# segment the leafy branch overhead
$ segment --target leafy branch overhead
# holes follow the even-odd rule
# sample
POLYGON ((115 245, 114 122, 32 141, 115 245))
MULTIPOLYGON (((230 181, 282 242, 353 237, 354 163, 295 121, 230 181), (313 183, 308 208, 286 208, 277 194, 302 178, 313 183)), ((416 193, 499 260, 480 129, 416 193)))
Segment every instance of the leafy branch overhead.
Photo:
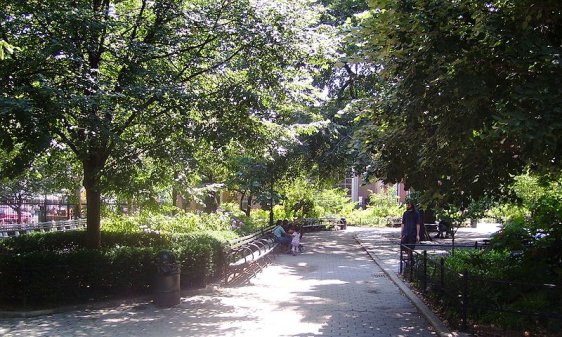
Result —
POLYGON ((439 202, 459 202, 479 198, 485 195, 508 194, 506 187, 517 174, 529 167, 533 170, 559 172, 561 156, 562 106, 561 68, 560 64, 562 25, 560 9, 556 1, 421 1, 416 0, 395 2, 381 0, 370 2, 371 8, 365 15, 357 35, 353 36, 357 45, 363 46, 356 55, 380 68, 380 90, 370 98, 373 108, 366 117, 367 125, 358 135, 364 152, 370 154, 371 160, 367 169, 370 174, 388 181, 403 181, 414 189, 426 192, 426 197, 439 202))
POLYGON ((3 173, 16 172, 18 168, 29 166, 35 155, 52 146, 56 146, 72 152, 82 165, 88 205, 88 232, 93 246, 99 245, 99 202, 101 193, 120 181, 114 177, 125 177, 149 157, 170 161, 174 155, 190 156, 190 144, 201 138, 216 142, 236 136, 233 131, 241 126, 242 135, 249 135, 252 123, 252 104, 260 104, 258 100, 247 100, 278 86, 282 78, 280 64, 295 70, 306 55, 298 47, 305 43, 297 32, 307 23, 297 20, 299 7, 288 2, 279 7, 273 4, 240 0, 232 1, 107 1, 54 2, 32 1, 14 3, 2 1, 3 13, 1 18, 3 41, 21 49, 2 61, 0 76, 4 84, 0 98, 3 109, 0 143, 14 155, 14 161, 2 165, 3 173), (222 93, 232 93, 228 101, 221 101, 222 93))

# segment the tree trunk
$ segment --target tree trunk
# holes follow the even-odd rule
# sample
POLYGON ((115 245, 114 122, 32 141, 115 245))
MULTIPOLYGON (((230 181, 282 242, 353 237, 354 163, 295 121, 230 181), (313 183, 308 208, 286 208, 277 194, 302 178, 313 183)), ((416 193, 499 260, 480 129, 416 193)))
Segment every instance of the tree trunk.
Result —
MULTIPOLYGON (((249 217, 250 215, 250 210, 248 206, 249 204, 244 208, 243 205, 244 200, 246 195, 246 191, 242 191, 244 192, 240 192, 241 194, 239 201, 239 209, 245 213, 245 215, 249 217)), ((248 198, 248 204, 251 200, 251 194, 248 198)))
POLYGON ((252 197, 251 193, 248 197, 247 206, 245 212, 246 216, 249 217, 250 217, 251 213, 252 197))
POLYGON ((85 186, 86 190, 87 208, 87 244, 88 248, 95 249, 100 248, 101 244, 100 222, 101 218, 101 194, 96 188, 92 189, 85 186))
POLYGON ((75 197, 77 201, 75 206, 74 209, 74 218, 81 218, 81 206, 82 208, 81 201, 82 203, 81 194, 81 189, 79 186, 75 191, 75 197))
POLYGON ((179 195, 177 190, 176 187, 173 187, 172 190, 172 205, 176 207, 181 208, 181 206, 179 204, 178 195, 179 195))
POLYGON ((84 163, 84 180, 83 184, 86 191, 87 215, 86 244, 89 249, 99 249, 101 245, 100 221, 101 219, 101 193, 99 187, 100 180, 98 172, 100 171, 95 166, 84 163))
POLYGON ((270 180, 270 207, 269 220, 269 224, 271 227, 274 223, 274 207, 273 202, 274 184, 274 178, 273 173, 270 180))
POLYGON ((216 212, 218 208, 218 204, 216 192, 212 191, 213 192, 208 192, 204 200, 205 204, 204 212, 209 214, 212 213, 216 212))

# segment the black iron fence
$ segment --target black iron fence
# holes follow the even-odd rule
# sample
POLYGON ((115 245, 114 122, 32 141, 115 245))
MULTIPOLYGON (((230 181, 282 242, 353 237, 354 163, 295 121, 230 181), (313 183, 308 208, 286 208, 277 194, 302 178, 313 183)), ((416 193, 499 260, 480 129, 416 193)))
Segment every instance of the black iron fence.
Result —
POLYGON ((85 205, 79 205, 70 203, 56 202, 46 200, 42 201, 26 202, 14 204, 0 204, 0 225, 21 224, 39 223, 43 222, 68 220, 80 218, 82 217, 82 210, 85 209, 85 205))
MULTIPOLYGON (((72 203, 64 200, 38 199, 17 203, 0 203, 0 226, 4 225, 27 224, 49 222, 54 221, 56 222, 84 218, 86 217, 87 204, 72 203)), ((140 211, 140 207, 111 202, 102 202, 102 209, 117 214, 136 214, 140 211)))
POLYGON ((424 296, 443 309, 446 313, 450 322, 457 322, 459 328, 464 331, 480 324, 490 324, 514 330, 522 330, 529 329, 549 335, 549 331, 560 331, 562 327, 562 289, 560 285, 550 284, 541 284, 492 279, 470 274, 467 270, 460 273, 445 267, 446 256, 456 249, 479 249, 485 247, 485 244, 476 243, 475 245, 458 245, 454 246, 436 245, 424 245, 424 250, 413 250, 401 244, 400 261, 400 273, 418 289, 422 292, 424 296))
POLYGON ((72 219, 74 220, 52 221, 36 223, 18 224, 12 224, 0 225, 0 239, 32 233, 37 232, 71 231, 72 230, 82 230, 86 229, 86 219, 72 219))

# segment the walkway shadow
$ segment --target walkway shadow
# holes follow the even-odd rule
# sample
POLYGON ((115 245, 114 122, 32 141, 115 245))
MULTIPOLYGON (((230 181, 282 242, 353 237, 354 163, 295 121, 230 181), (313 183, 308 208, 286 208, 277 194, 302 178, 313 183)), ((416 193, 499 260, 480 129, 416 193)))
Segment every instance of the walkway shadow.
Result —
POLYGON ((197 337, 218 336, 257 336, 261 337, 294 336, 362 337, 381 336, 428 337, 433 335, 426 321, 420 317, 413 305, 406 299, 353 238, 353 233, 345 231, 309 233, 302 239, 306 251, 298 256, 278 255, 275 260, 254 276, 236 286, 217 289, 211 293, 182 298, 180 305, 169 308, 159 308, 148 302, 127 304, 99 310, 84 310, 26 319, 13 319, 1 322, 4 334, 35 336, 185 336, 197 337))

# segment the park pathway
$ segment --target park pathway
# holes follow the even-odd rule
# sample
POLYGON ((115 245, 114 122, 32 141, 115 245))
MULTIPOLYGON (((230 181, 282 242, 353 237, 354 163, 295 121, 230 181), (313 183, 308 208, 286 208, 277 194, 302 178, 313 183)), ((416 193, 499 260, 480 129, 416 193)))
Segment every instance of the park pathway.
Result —
POLYGON ((371 257, 355 237, 367 239, 375 232, 351 227, 345 231, 325 231, 305 234, 302 242, 305 246, 305 252, 297 256, 280 255, 246 285, 229 287, 217 287, 210 291, 183 298, 179 305, 169 308, 159 308, 147 301, 134 301, 130 303, 110 306, 100 309, 81 309, 28 318, 0 318, 0 336, 6 337, 21 336, 159 336, 169 337, 238 336, 274 337, 279 336, 376 337, 427 337, 436 335, 432 327, 412 302, 371 257))

